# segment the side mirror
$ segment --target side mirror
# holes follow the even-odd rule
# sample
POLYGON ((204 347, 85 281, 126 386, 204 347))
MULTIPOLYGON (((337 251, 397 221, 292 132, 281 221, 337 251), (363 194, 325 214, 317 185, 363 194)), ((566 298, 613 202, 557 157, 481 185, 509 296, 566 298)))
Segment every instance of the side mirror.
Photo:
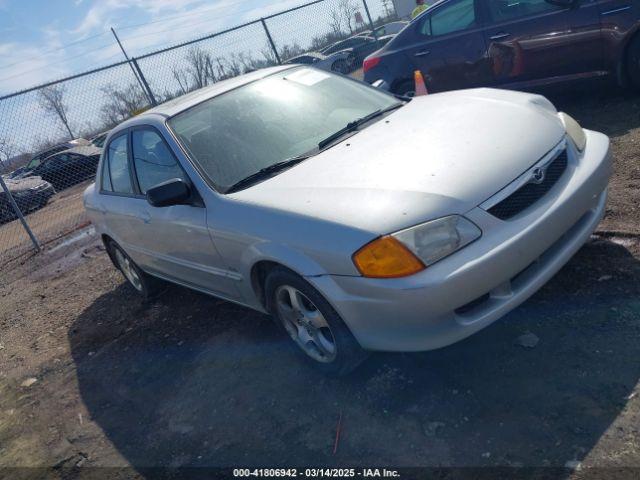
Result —
POLYGON ((155 207, 164 207, 189 203, 191 196, 191 188, 183 179, 175 178, 170 180, 166 181, 147 190, 146 194, 146 198, 149 204, 155 207))

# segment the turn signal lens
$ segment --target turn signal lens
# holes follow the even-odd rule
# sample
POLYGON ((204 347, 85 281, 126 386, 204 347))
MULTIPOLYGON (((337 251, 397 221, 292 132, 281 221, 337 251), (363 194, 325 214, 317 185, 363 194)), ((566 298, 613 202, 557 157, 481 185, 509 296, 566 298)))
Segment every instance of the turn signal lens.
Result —
POLYGON ((386 236, 377 239, 364 246, 353 255, 353 259, 354 263, 362 275, 366 277, 377 278, 394 278, 408 276, 416 273, 424 269, 425 265, 410 251, 401 243, 390 236, 386 236))

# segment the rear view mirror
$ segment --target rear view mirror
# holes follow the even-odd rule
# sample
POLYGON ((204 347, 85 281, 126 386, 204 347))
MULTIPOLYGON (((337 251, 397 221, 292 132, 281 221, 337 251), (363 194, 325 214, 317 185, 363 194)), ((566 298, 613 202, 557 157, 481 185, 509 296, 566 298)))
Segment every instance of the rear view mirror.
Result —
POLYGON ((164 207, 189 203, 191 196, 191 190, 189 185, 184 180, 176 178, 164 182, 147 190, 146 195, 148 203, 155 207, 164 207))

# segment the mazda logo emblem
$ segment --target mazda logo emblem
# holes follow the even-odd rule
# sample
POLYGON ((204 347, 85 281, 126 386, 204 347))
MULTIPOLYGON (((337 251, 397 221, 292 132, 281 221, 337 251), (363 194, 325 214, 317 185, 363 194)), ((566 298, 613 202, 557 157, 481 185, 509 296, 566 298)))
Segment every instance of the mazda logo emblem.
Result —
POLYGON ((531 182, 538 184, 542 183, 544 181, 545 177, 545 171, 541 168, 535 168, 532 173, 531 182))

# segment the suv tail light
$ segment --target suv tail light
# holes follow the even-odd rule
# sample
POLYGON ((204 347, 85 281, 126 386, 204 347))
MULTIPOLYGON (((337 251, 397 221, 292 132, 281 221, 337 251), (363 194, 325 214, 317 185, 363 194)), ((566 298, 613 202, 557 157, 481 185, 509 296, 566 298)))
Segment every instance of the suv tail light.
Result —
POLYGON ((379 64, 381 59, 380 57, 366 57, 363 63, 363 73, 365 73, 379 64))

